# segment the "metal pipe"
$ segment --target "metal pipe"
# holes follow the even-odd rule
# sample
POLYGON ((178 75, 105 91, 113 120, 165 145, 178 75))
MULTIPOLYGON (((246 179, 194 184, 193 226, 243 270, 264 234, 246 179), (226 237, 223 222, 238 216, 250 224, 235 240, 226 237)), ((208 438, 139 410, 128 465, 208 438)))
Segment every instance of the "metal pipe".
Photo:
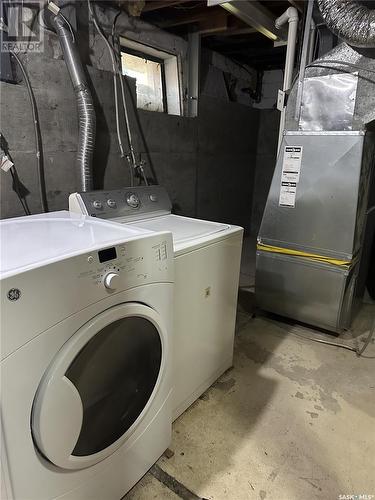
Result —
POLYGON ((79 131, 77 153, 77 164, 80 174, 81 191, 89 191, 93 189, 93 185, 92 160, 94 148, 96 127, 96 116, 92 97, 83 68, 75 41, 72 36, 71 29, 66 20, 59 13, 51 19, 58 35, 64 58, 72 83, 76 96, 79 121, 79 131))
MULTIPOLYGON (((89 12, 94 25, 99 35, 103 40, 109 51, 111 59, 114 77, 115 102, 116 108, 116 120, 118 120, 118 100, 116 76, 118 77, 120 83, 121 95, 126 127, 129 147, 129 155, 127 155, 127 161, 129 162, 130 174, 130 182, 132 187, 134 183, 134 172, 137 166, 135 151, 133 145, 133 139, 129 116, 124 87, 123 76, 119 65, 116 59, 116 53, 114 48, 108 40, 103 31, 99 25, 93 6, 91 4, 91 0, 87 0, 89 12)), ((117 128, 118 138, 120 150, 120 154, 124 155, 119 128, 117 128)), ((115 22, 117 18, 115 17, 112 29, 114 38, 115 32, 115 22)))
POLYGON ((353 0, 317 0, 321 14, 329 29, 348 44, 356 47, 369 48, 375 47, 375 9, 371 9, 357 1, 353 0))
POLYGON ((314 0, 308 0, 308 3, 305 20, 305 26, 304 30, 302 50, 301 54, 299 70, 297 88, 296 102, 295 111, 295 119, 298 125, 299 122, 302 100, 305 73, 308 55, 308 50, 310 35, 310 30, 313 12, 314 0))
POLYGON ((287 49, 284 73, 283 87, 284 97, 284 103, 281 111, 278 146, 278 152, 280 148, 285 124, 285 115, 286 111, 285 100, 285 93, 290 90, 292 85, 294 64, 295 58, 298 24, 299 17, 297 9, 293 7, 289 7, 280 17, 276 19, 275 23, 276 29, 281 29, 284 24, 288 21, 288 30, 287 49))

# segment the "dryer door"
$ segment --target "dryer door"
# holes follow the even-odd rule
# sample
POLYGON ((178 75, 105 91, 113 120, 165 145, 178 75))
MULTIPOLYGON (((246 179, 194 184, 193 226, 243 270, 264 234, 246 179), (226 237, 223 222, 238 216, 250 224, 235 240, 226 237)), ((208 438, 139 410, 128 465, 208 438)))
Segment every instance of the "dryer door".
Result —
POLYGON ((69 469, 85 468, 104 459, 121 446, 135 429, 150 406, 164 372, 167 346, 164 328, 159 315, 151 308, 141 304, 130 303, 114 307, 100 314, 79 329, 60 350, 43 377, 34 400, 31 423, 34 443, 42 455, 57 466, 69 469))

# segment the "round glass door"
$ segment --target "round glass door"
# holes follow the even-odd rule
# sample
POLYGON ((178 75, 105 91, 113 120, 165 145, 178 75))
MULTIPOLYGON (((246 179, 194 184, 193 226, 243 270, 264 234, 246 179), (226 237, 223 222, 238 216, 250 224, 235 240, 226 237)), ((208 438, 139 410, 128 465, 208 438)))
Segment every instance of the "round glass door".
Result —
POLYGON ((122 444, 121 440, 135 424, 145 409, 156 387, 161 370, 163 358, 163 346, 160 323, 155 312, 151 308, 138 304, 126 304, 105 312, 91 324, 77 332, 73 336, 62 348, 43 378, 34 401, 32 417, 33 434, 35 443, 44 456, 57 465, 72 468, 78 468, 96 463, 110 454, 122 444))
POLYGON ((162 353, 160 337, 157 328, 149 320, 139 317, 127 317, 111 323, 95 335, 78 354, 66 372, 66 377, 74 384, 80 395, 83 406, 83 420, 80 434, 72 455, 84 456, 96 453, 108 447, 120 438, 133 424, 142 412, 154 389, 160 370, 162 353))

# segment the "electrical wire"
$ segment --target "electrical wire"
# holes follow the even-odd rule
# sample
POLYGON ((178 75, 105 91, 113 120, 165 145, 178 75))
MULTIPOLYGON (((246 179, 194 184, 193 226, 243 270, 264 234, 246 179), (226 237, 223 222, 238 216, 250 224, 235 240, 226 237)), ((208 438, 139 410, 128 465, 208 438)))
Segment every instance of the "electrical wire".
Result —
MULTIPOLYGON (((339 68, 328 65, 330 64, 336 64, 350 68, 356 69, 358 71, 362 71, 371 73, 375 73, 375 70, 369 69, 370 68, 365 68, 356 64, 344 61, 334 60, 330 60, 326 59, 328 60, 323 60, 311 63, 306 68, 313 67, 322 68, 334 70, 339 71, 343 73, 347 73, 349 72, 339 68)), ((367 81, 373 84, 375 83, 375 80, 372 79, 359 74, 358 77, 365 81, 367 81)))
POLYGON ((0 152, 11 162, 11 166, 9 170, 12 178, 12 185, 13 189, 17 196, 21 204, 26 215, 31 215, 25 195, 26 195, 27 191, 23 195, 21 190, 22 184, 19 179, 16 168, 15 168, 13 159, 8 149, 8 145, 3 134, 0 133, 0 152))
POLYGON ((358 357, 361 357, 367 348, 375 334, 375 316, 374 320, 367 337, 362 347, 361 348, 352 346, 348 344, 330 341, 307 335, 303 335, 293 331, 289 332, 296 336, 304 339, 324 344, 343 348, 355 352, 358 357))
MULTIPOLYGON (((362 347, 356 346, 341 342, 337 342, 320 338, 316 335, 313 335, 298 333, 283 326, 283 323, 270 318, 267 320, 284 330, 288 333, 303 339, 323 344, 346 349, 356 353, 357 357, 361 357, 367 348, 375 334, 375 316, 374 314, 373 322, 370 329, 369 333, 362 347)), ((365 356, 363 357, 370 358, 365 356)))
POLYGON ((357 348, 354 347, 348 344, 340 343, 317 338, 312 336, 307 335, 303 335, 292 331, 291 334, 303 339, 312 341, 324 344, 343 348, 357 353, 357 348))
MULTIPOLYGON (((345 66, 351 67, 360 71, 366 71, 371 73, 375 73, 375 70, 369 69, 355 64, 337 60, 320 60, 320 61, 309 63, 306 68, 318 68, 334 70, 339 71, 343 73, 349 73, 341 68, 327 65, 330 64, 339 64, 345 66)), ((365 81, 369 82, 373 84, 375 83, 375 81, 362 75, 358 75, 358 77, 365 81)), ((294 78, 291 87, 292 89, 299 77, 299 73, 297 73, 294 78)))
POLYGON ((373 338, 375 334, 375 315, 374 315, 372 327, 371 327, 368 335, 362 347, 363 348, 358 349, 357 352, 357 356, 360 357, 364 352, 370 343, 373 338))
POLYGON ((72 38, 73 43, 75 43, 75 37, 74 32, 70 23, 66 17, 65 17, 60 10, 59 15, 64 21, 67 25, 70 31, 72 38))
POLYGON ((19 181, 18 176, 16 170, 14 166, 13 165, 10 169, 11 177, 12 175, 13 184, 13 188, 18 197, 21 204, 26 215, 31 215, 31 212, 28 206, 27 199, 23 198, 21 193, 19 189, 19 181))
MULTIPOLYGON (((115 102, 115 106, 116 126, 118 141, 120 152, 121 158, 126 159, 129 169, 130 181, 130 185, 133 186, 134 182, 133 167, 130 161, 129 155, 125 155, 121 136, 119 116, 118 90, 117 79, 118 77, 117 72, 118 63, 113 66, 113 79, 115 102)), ((112 43, 114 49, 115 43, 115 38, 114 34, 116 21, 121 12, 118 12, 115 17, 112 26, 112 43)), ((116 58, 116 54, 114 53, 114 54, 116 58)))
MULTIPOLYGON (((116 56, 114 47, 111 44, 100 27, 90 0, 87 0, 89 11, 94 25, 99 35, 103 40, 109 51, 112 63, 114 78, 115 101, 116 111, 116 119, 117 133, 121 157, 125 158, 125 156, 122 144, 119 119, 118 90, 116 77, 117 75, 120 81, 122 99, 123 109, 125 117, 130 153, 130 160, 127 158, 129 164, 130 182, 132 187, 134 184, 134 170, 136 166, 136 163, 129 118, 126 103, 122 74, 119 65, 116 60, 116 56)), ((115 20, 118 19, 116 15, 115 20)))
POLYGON ((36 154, 38 178, 39 182, 40 198, 42 209, 44 212, 48 212, 48 205, 46 191, 43 162, 42 151, 42 144, 40 126, 36 102, 29 78, 22 62, 14 51, 9 51, 18 64, 22 73, 24 81, 26 85, 28 93, 32 111, 33 124, 34 124, 36 154))
POLYGON ((306 66, 309 67, 313 67, 317 65, 326 64, 337 64, 350 67, 356 69, 360 71, 370 72, 375 74, 375 70, 369 68, 365 68, 362 66, 352 63, 344 61, 337 60, 331 59, 323 59, 318 62, 313 62, 306 66))
MULTIPOLYGON (((115 60, 115 63, 113 77, 115 99, 116 119, 116 123, 118 131, 119 141, 122 142, 120 135, 119 109, 118 98, 118 93, 117 78, 119 77, 121 83, 122 81, 122 74, 119 73, 120 64, 117 53, 115 49, 115 28, 118 17, 121 15, 121 11, 118 11, 113 20, 112 27, 112 48, 115 60)), ((121 145, 122 153, 122 157, 126 158, 128 164, 130 177, 130 185, 133 186, 134 184, 134 179, 135 159, 127 154, 125 157, 123 150, 122 143, 121 145)), ((129 139, 129 133, 127 132, 129 147, 131 143, 129 139)))
MULTIPOLYGON (((129 144, 130 154, 134 171, 137 167, 137 163, 133 146, 133 141, 128 110, 125 93, 124 84, 122 72, 120 68, 120 61, 117 61, 117 66, 120 83, 122 100, 123 108, 127 129, 129 144)), ((113 40, 115 36, 115 27, 118 17, 117 15, 114 19, 112 30, 113 36, 113 40)), ((132 176, 131 181, 133 187, 134 183, 134 179, 132 176)), ((116 58, 116 52, 114 52, 115 56, 116 58)), ((147 180, 146 183, 147 186, 147 180)))
MULTIPOLYGON (((350 71, 347 71, 343 69, 332 66, 324 65, 319 63, 313 64, 310 66, 313 67, 325 69, 329 69, 335 71, 339 71, 339 72, 347 74, 351 74, 350 71)), ((359 78, 362 80, 369 82, 373 84, 375 83, 375 80, 373 80, 362 75, 358 74, 358 78, 359 78)))
MULTIPOLYGON (((116 126, 119 146, 121 154, 121 157, 125 157, 123 148, 121 135, 120 133, 119 114, 118 99, 117 78, 117 74, 116 67, 117 66, 113 67, 113 77, 114 91, 115 99, 116 121, 116 126)), ((114 48, 115 44, 114 32, 115 24, 117 19, 120 14, 120 12, 118 12, 114 18, 114 20, 112 26, 112 45, 114 48)))
POLYGON ((148 183, 148 182, 147 178, 145 174, 144 168, 142 162, 141 162, 138 168, 139 168, 140 172, 146 186, 150 185, 148 183))

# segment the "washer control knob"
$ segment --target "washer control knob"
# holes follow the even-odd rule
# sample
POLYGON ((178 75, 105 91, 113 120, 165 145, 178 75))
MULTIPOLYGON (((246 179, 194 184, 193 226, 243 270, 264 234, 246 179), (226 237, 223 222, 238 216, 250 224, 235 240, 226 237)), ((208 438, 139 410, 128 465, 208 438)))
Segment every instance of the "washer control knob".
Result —
POLYGON ((101 209, 103 206, 101 201, 100 200, 96 200, 92 202, 93 207, 96 209, 101 209))
POLYGON ((154 194, 150 194, 149 198, 151 202, 156 202, 158 201, 158 197, 154 194))
POLYGON ((105 276, 104 281, 104 285, 107 289, 114 290, 118 287, 120 275, 118 273, 114 272, 110 272, 105 276))
POLYGON ((115 208, 116 206, 116 201, 112 199, 108 199, 107 201, 107 205, 111 208, 115 208))
POLYGON ((140 204, 140 201, 137 195, 133 193, 129 193, 127 196, 126 201, 129 206, 133 208, 138 208, 140 204))

